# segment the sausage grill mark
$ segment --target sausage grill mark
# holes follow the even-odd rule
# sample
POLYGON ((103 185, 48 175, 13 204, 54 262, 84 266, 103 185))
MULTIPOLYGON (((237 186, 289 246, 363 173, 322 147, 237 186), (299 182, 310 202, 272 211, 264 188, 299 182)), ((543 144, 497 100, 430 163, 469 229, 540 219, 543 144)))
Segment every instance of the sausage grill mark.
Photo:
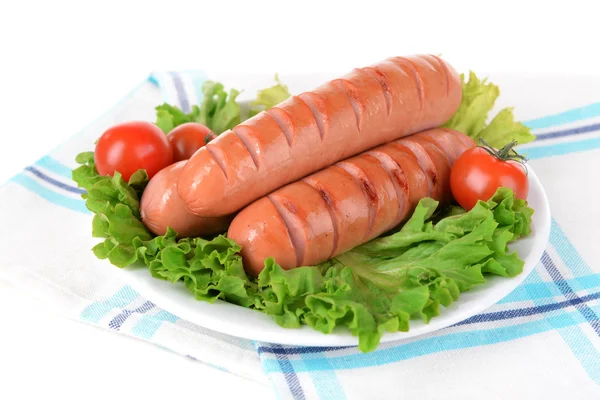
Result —
POLYGON ((400 57, 392 59, 397 62, 403 62, 399 65, 405 66, 409 69, 415 81, 417 88, 418 96, 420 105, 419 108, 420 112, 422 111, 424 104, 424 87, 421 75, 420 74, 414 65, 410 60, 400 57))
POLYGON ((378 199, 377 195, 373 186, 367 179, 360 179, 360 182, 368 200, 372 203, 376 203, 378 199))
POLYGON ((280 200, 280 204, 290 213, 294 215, 296 215, 298 212, 297 208, 294 203, 285 198, 281 198, 280 200))
POLYGON ((379 207, 379 198, 373 185, 369 180, 364 170, 352 163, 352 160, 348 160, 334 165, 342 169, 351 176, 356 184, 360 187, 368 205, 369 219, 368 228, 365 233, 365 238, 369 236, 374 225, 376 215, 376 211, 379 207))
POLYGON ((437 175, 435 171, 431 170, 430 173, 430 178, 434 186, 438 185, 437 184, 437 175))
POLYGON ((443 154, 449 165, 453 165, 454 161, 455 155, 456 150, 452 142, 448 141, 447 136, 440 134, 436 135, 423 135, 422 139, 418 138, 432 145, 443 154))
MULTIPOLYGON (((352 107, 356 120, 357 129, 360 133, 361 129, 361 109, 358 104, 358 100, 346 89, 346 85, 342 84, 341 79, 333 82, 336 87, 342 91, 343 91, 352 107)), ((342 80, 349 85, 353 84, 347 80, 342 80)))
POLYGON ((390 144, 402 151, 407 152, 415 157, 421 170, 429 177, 428 182, 428 196, 432 196, 436 188, 437 178, 435 170, 435 165, 427 151, 419 144, 411 141, 405 138, 404 140, 391 142, 390 144), (423 156, 425 160, 422 159, 423 156), (430 165, 425 165, 426 163, 430 165))
POLYGON ((213 145, 209 143, 205 145, 206 151, 210 154, 222 171, 225 177, 225 180, 228 181, 228 176, 227 172, 226 163, 224 159, 224 157, 221 150, 213 146, 213 145))
MULTIPOLYGON (((431 152, 427 150, 427 148, 417 142, 418 146, 422 149, 422 154, 428 158, 431 168, 427 172, 432 183, 435 189, 438 185, 438 176, 436 164, 433 161, 431 152)), ((435 148, 430 151, 440 150, 438 151, 450 162, 447 155, 445 151, 441 150, 440 149, 437 144, 429 143, 435 148)))
POLYGON ((403 215, 404 209, 400 210, 401 205, 399 200, 409 198, 409 187, 404 173, 401 166, 399 164, 392 156, 380 150, 376 150, 366 154, 376 159, 382 166, 393 183, 395 188, 399 211, 397 215, 403 215))
POLYGON ((441 58, 435 55, 431 55, 440 65, 441 66, 444 73, 445 78, 446 82, 446 96, 447 98, 450 92, 450 73, 446 64, 441 58))
POLYGON ((289 120, 289 114, 285 111, 277 107, 273 107, 270 109, 266 110, 266 113, 271 116, 274 120, 279 126, 283 133, 286 139, 288 146, 291 147, 293 142, 293 133, 290 129, 289 125, 287 124, 281 114, 287 114, 289 120))
POLYGON ((399 168, 395 168, 390 171, 392 176, 394 180, 402 189, 405 193, 408 193, 409 189, 408 184, 406 177, 406 176, 398 163, 396 162, 397 167, 399 168))
POLYGON ((328 259, 333 257, 336 251, 338 246, 339 236, 337 227, 338 223, 334 210, 334 204, 330 194, 326 190, 325 188, 320 185, 314 185, 304 179, 302 181, 318 192, 321 197, 325 203, 332 222, 333 234, 333 243, 332 250, 328 257, 328 259))
MULTIPOLYGON (((312 100, 310 96, 306 95, 307 96, 297 97, 300 99, 308 106, 316 122, 320 137, 322 142, 325 135, 325 128, 323 120, 327 118, 324 116, 312 100)), ((314 96, 318 96, 317 95, 313 93, 314 96)))
POLYGON ((385 75, 375 68, 368 67, 360 70, 365 72, 370 75, 378 82, 382 89, 386 103, 386 108, 387 116, 389 116, 391 112, 391 108, 392 96, 390 85, 385 75))
POLYGON ((472 143, 469 141, 472 140, 465 135, 458 135, 450 129, 446 128, 438 128, 440 129, 444 132, 454 137, 454 139, 458 139, 461 143, 462 144, 461 149, 461 154, 463 148, 468 148, 472 146, 472 143))
POLYGON ((253 146, 252 140, 247 134, 247 128, 244 128, 242 124, 238 126, 233 128, 232 133, 239 139, 246 149, 252 159, 253 163, 257 170, 259 169, 259 162, 260 164, 259 155, 256 151, 257 147, 253 146))
POLYGON ((304 248, 305 242, 299 233, 298 229, 294 229, 293 223, 290 217, 290 213, 295 214, 296 208, 288 201, 283 201, 283 205, 278 200, 278 199, 271 195, 266 196, 271 202, 283 222, 284 226, 296 253, 296 265, 301 265, 303 260, 304 248), (294 209, 293 213, 290 209, 294 209))

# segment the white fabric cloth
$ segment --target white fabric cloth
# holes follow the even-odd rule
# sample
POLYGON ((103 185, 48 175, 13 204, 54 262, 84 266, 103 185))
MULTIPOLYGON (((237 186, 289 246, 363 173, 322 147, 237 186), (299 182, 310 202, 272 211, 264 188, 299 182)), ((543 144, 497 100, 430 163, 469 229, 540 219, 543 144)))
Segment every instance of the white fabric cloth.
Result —
MULTIPOLYGON (((438 399, 562 398, 600 398, 600 249, 596 238, 600 237, 597 174, 600 169, 600 104, 593 104, 568 112, 527 122, 542 135, 526 151, 550 198, 553 215, 551 240, 542 262, 520 287, 499 303, 479 316, 478 320, 406 341, 382 344, 376 352, 362 354, 354 348, 328 349, 293 347, 254 342, 216 333, 179 318, 142 297, 124 282, 119 269, 95 258, 90 250, 98 241, 91 237, 91 217, 70 177, 76 153, 93 149, 93 143, 107 127, 119 122, 135 119, 153 120, 155 106, 166 100, 182 106, 171 74, 155 74, 152 81, 142 83, 130 95, 84 130, 0 187, 0 277, 53 305, 67 317, 142 339, 238 375, 262 382, 270 381, 280 398, 367 399, 438 399)), ((183 79, 188 105, 200 100, 200 81, 192 78, 183 79)), ((566 110, 580 105, 566 102, 561 109, 566 110)))

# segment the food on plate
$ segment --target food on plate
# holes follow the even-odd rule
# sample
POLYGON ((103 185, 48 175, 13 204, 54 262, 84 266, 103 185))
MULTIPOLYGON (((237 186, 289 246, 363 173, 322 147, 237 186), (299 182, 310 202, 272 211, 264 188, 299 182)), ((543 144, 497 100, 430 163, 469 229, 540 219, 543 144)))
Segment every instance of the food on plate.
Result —
POLYGON ((272 257, 284 270, 304 265, 315 265, 345 252, 390 230, 408 219, 421 199, 427 197, 440 201, 445 205, 451 202, 450 179, 451 167, 460 154, 475 145, 472 139, 462 133, 446 129, 432 129, 388 143, 338 163, 279 189, 247 206, 235 217, 226 235, 240 245, 246 271, 256 277, 264 267, 266 258, 272 257))
POLYGON ((499 92, 498 87, 471 73, 468 81, 435 56, 393 58, 371 67, 356 70, 311 92, 292 97, 282 82, 258 92, 255 100, 240 106, 235 88, 226 93, 222 83, 205 82, 203 102, 187 112, 167 103, 156 107, 155 127, 162 133, 160 140, 149 134, 150 141, 170 143, 167 135, 186 123, 202 124, 218 137, 202 148, 189 160, 147 170, 148 164, 132 172, 130 164, 115 165, 110 175, 96 163, 105 161, 92 151, 79 154, 75 160, 81 165, 73 171, 73 180, 87 192, 82 196, 93 213, 92 236, 104 239, 92 249, 95 256, 123 269, 135 263, 145 265, 152 277, 184 285, 197 300, 213 302, 218 299, 268 314, 282 327, 295 328, 306 325, 326 334, 343 327, 359 338, 359 349, 365 352, 375 350, 384 332, 409 331, 411 319, 430 320, 459 298, 460 293, 485 282, 488 275, 511 277, 521 274, 525 262, 506 245, 531 233, 532 210, 517 186, 489 179, 500 169, 492 168, 488 177, 468 176, 484 187, 473 207, 471 186, 452 185, 454 172, 471 170, 458 162, 479 157, 482 147, 473 148, 475 142, 485 142, 519 162, 508 143, 525 143, 535 138, 526 126, 515 121, 510 107, 489 118, 499 92), (260 198, 238 214, 227 235, 221 234, 231 217, 201 219, 187 213, 182 199, 175 196, 174 184, 180 191, 191 190, 192 196, 204 196, 217 215, 260 198), (212 169, 217 178, 227 170, 230 192, 191 187, 200 181, 176 179, 192 162, 198 168, 212 169), (210 149, 218 157, 204 166, 200 162, 210 149), (255 233, 244 224, 258 227, 255 233), (468 204, 459 199, 467 195, 468 204))
POLYGON ((156 235, 165 235, 169 227, 173 229, 178 233, 178 237, 206 236, 226 232, 232 217, 201 217, 190 214, 177 194, 177 180, 186 161, 180 161, 165 168, 156 174, 148 183, 141 197, 140 213, 141 219, 145 226, 156 235))
MULTIPOLYGON (((515 277, 523 271, 524 263, 517 254, 508 250, 507 244, 530 234, 532 210, 525 201, 515 199, 510 189, 501 188, 488 202, 479 202, 469 213, 462 209, 444 209, 434 200, 426 197, 420 201, 411 217, 398 232, 372 240, 315 267, 302 267, 285 271, 271 259, 267 259, 265 268, 257 279, 260 291, 254 307, 275 316, 276 323, 291 328, 306 324, 323 333, 330 333, 345 325, 359 340, 358 348, 364 352, 375 350, 384 332, 409 331, 411 320, 420 319, 426 322, 440 314, 440 306, 447 307, 459 299, 461 293, 486 282, 486 276, 515 277)), ((175 276, 173 271, 164 276, 175 276)), ((247 292, 253 293, 250 285, 247 292)))
POLYGON ((449 64, 435 56, 422 55, 407 57, 394 57, 369 67, 354 70, 340 79, 333 80, 311 91, 292 97, 225 132, 195 153, 181 173, 178 186, 179 194, 191 213, 203 216, 219 216, 236 212, 248 204, 282 186, 327 166, 371 148, 416 132, 439 126, 449 120, 459 107, 462 91, 459 76, 449 64))
POLYGON ((366 352, 376 350, 383 332, 409 331, 411 320, 419 319, 427 322, 441 313, 441 306, 447 307, 459 299, 461 293, 486 282, 488 276, 515 277, 523 271, 524 263, 516 253, 508 250, 507 244, 530 234, 532 210, 525 201, 516 199, 511 190, 502 188, 488 202, 481 202, 468 212, 461 208, 445 208, 433 199, 425 198, 420 201, 411 217, 397 232, 375 239, 316 266, 304 266, 288 270, 283 269, 271 258, 267 259, 263 270, 255 280, 245 273, 238 243, 221 235, 213 239, 187 238, 176 241, 174 231, 145 242, 136 242, 138 258, 147 265, 153 277, 171 282, 182 282, 196 299, 211 302, 219 299, 268 314, 281 326, 292 329, 307 325, 322 333, 330 333, 337 329, 347 329, 359 339, 359 350, 366 352))
POLYGON ((189 159, 197 150, 204 146, 217 136, 207 127, 199 123, 189 122, 178 126, 169 132, 167 137, 173 149, 173 162, 176 162, 189 159))
POLYGON ((133 121, 119 124, 112 127, 105 131, 97 142, 94 154, 95 165, 100 175, 114 175, 115 171, 120 172, 126 182, 136 172, 141 169, 145 170, 150 178, 159 171, 173 162, 173 152, 170 144, 166 136, 156 125, 143 121, 133 121))
POLYGON ((452 193, 456 201, 464 208, 468 210, 475 206, 478 200, 487 200, 502 186, 513 190, 517 199, 526 199, 529 191, 529 183, 525 163, 526 159, 514 150, 515 141, 509 143, 500 149, 495 149, 488 145, 486 141, 482 139, 482 145, 465 151, 458 159, 452 168, 450 180, 452 193))

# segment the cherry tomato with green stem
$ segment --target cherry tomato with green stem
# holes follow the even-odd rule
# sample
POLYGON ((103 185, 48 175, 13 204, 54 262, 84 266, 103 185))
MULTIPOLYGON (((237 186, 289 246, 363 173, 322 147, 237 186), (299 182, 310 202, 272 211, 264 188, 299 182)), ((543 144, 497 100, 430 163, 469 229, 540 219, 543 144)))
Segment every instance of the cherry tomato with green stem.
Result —
POLYGON ((498 188, 505 187, 512 189, 517 199, 526 199, 529 191, 529 184, 527 174, 526 159, 515 151, 514 147, 517 143, 513 141, 500 149, 494 149, 481 139, 482 145, 465 151, 456 161, 451 169, 450 183, 452 194, 459 205, 467 210, 473 209, 478 200, 488 201, 495 193, 498 188))

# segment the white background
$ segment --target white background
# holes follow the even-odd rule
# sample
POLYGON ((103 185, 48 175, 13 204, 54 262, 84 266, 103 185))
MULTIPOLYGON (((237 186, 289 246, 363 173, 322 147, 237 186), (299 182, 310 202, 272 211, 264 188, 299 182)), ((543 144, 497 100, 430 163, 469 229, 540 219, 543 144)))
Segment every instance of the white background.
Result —
MULTIPOLYGON (((543 74, 586 75, 600 75, 598 11, 593 7, 594 1, 542 2, 504 1, 485 7, 482 2, 445 1, 441 2, 321 1, 284 2, 182 1, 139 2, 127 1, 22 1, 0 2, 0 183, 7 179, 92 121, 155 70, 204 69, 210 76, 227 74, 343 72, 391 56, 420 52, 441 53, 460 71, 527 73, 531 76, 543 74)), ((6 284, 0 282, 0 398, 23 398, 35 395, 59 395, 64 398, 97 397, 173 398, 218 396, 273 399, 272 389, 230 375, 146 344, 56 317, 41 304, 6 284), (97 386, 99 376, 108 385, 97 386)))

